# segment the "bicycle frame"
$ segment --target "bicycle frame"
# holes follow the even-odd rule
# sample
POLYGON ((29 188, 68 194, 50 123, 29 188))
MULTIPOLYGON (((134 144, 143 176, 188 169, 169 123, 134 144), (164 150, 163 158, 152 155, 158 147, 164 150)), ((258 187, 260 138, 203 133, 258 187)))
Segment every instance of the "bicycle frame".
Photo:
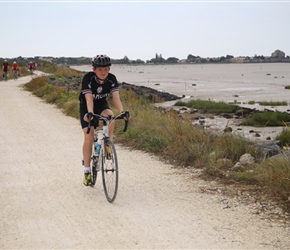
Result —
POLYGON ((18 70, 13 70, 13 74, 15 80, 16 79, 18 78, 18 70))
POLYGON ((101 169, 104 190, 107 200, 112 203, 115 199, 117 194, 118 189, 118 185, 119 173, 118 166, 117 153, 113 141, 109 137, 109 128, 113 121, 118 119, 122 119, 126 118, 125 121, 124 133, 127 129, 129 116, 129 112, 127 111, 115 116, 110 116, 106 117, 96 114, 88 114, 87 116, 89 119, 87 133, 90 133, 91 125, 91 118, 97 119, 97 122, 101 120, 103 123, 102 129, 100 126, 94 128, 94 144, 92 158, 92 186, 96 184, 97 174, 101 169), (95 144, 101 138, 101 144, 100 153, 96 155, 95 144))
POLYGON ((8 80, 8 73, 9 72, 5 71, 3 73, 3 78, 5 81, 8 80))

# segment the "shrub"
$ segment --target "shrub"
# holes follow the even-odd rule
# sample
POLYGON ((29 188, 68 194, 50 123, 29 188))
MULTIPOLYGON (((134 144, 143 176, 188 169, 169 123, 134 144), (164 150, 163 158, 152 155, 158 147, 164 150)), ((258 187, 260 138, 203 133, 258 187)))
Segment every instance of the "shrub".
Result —
POLYGON ((236 107, 235 105, 228 104, 224 102, 217 102, 206 100, 192 100, 188 102, 179 101, 174 104, 177 106, 185 106, 197 109, 200 109, 204 111, 202 112, 213 113, 231 113, 235 111, 236 107))
POLYGON ((264 112, 258 112, 254 113, 244 121, 240 123, 242 124, 239 125, 252 126, 262 127, 267 126, 281 126, 285 125, 285 122, 290 122, 290 115, 286 113, 276 112, 262 111, 264 112))

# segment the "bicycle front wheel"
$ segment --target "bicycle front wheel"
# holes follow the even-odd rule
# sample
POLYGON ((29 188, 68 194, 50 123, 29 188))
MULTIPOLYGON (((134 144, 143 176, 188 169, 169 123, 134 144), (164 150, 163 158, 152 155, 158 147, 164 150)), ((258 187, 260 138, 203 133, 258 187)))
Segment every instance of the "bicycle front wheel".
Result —
POLYGON ((112 203, 115 199, 117 195, 118 187, 118 179, 119 175, 118 164, 117 156, 115 147, 113 143, 110 139, 106 139, 104 142, 104 146, 102 158, 102 177, 104 190, 107 200, 112 203))
POLYGON ((98 156, 94 155, 93 157, 92 155, 92 182, 91 186, 94 186, 97 180, 97 174, 99 169, 97 168, 99 168, 98 165, 99 164, 98 160, 98 156))

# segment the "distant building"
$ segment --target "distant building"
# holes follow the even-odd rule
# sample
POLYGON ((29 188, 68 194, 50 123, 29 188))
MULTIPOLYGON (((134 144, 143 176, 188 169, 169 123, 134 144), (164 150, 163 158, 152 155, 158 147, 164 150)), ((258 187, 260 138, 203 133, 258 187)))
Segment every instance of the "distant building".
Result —
POLYGON ((274 50, 276 51, 272 53, 271 56, 273 58, 285 58, 285 53, 283 51, 279 50, 274 50))

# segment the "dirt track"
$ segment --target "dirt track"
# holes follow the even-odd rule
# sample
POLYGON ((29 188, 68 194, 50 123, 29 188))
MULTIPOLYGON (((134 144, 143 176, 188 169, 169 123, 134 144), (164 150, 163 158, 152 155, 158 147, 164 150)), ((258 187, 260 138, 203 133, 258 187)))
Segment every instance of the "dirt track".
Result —
POLYGON ((30 76, 15 81, 1 82, 0 103, 0 200, 1 204, 0 217, 0 249, 103 249, 108 248, 121 249, 174 249, 178 248, 199 249, 290 249, 290 234, 289 227, 262 219, 254 214, 250 206, 241 205, 227 208, 219 196, 199 192, 201 186, 209 185, 187 174, 183 174, 153 157, 140 151, 131 151, 117 144, 120 169, 120 179, 119 192, 115 203, 111 204, 106 201, 99 178, 95 188, 86 187, 82 185, 81 150, 83 137, 78 120, 66 116, 53 106, 45 103, 19 87, 22 84, 30 80, 30 76))

